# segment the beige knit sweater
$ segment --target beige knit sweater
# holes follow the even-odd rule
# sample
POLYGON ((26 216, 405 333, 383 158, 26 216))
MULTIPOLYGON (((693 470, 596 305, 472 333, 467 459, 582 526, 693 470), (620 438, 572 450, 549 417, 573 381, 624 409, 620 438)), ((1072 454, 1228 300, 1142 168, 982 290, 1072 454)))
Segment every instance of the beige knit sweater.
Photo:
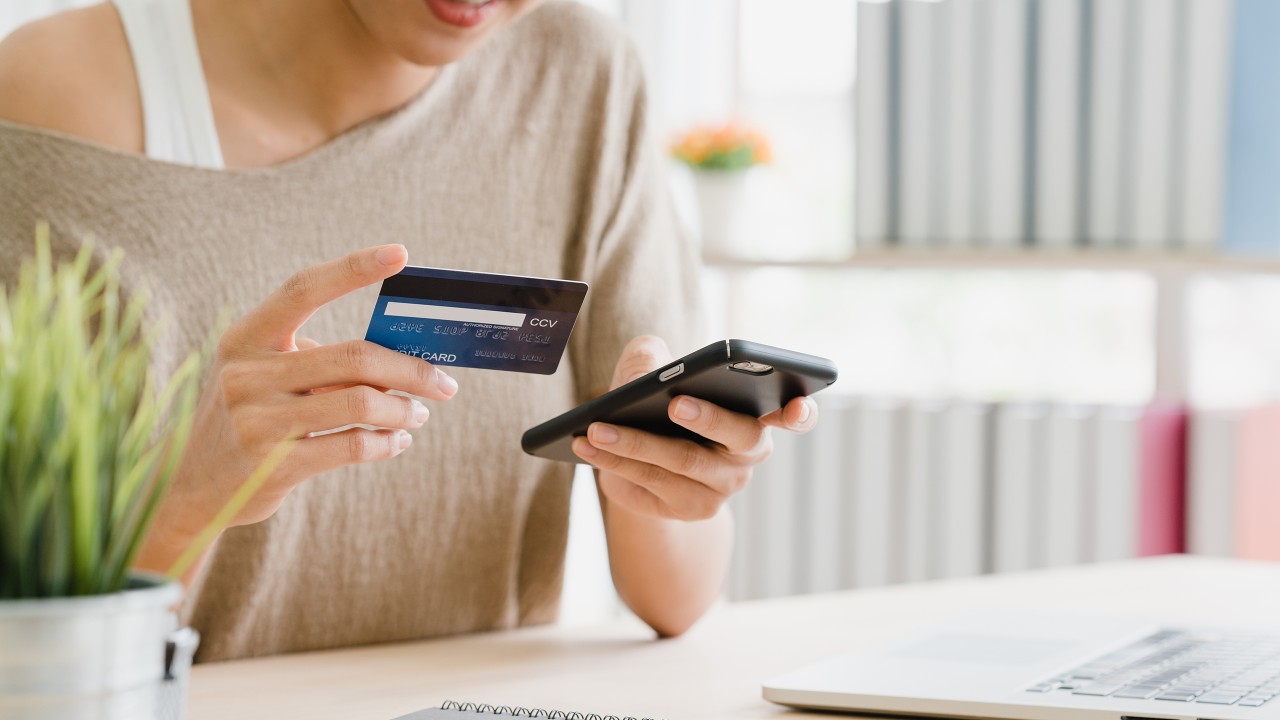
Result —
MULTIPOLYGON (((554 620, 560 595, 572 467, 522 455, 521 432, 606 388, 619 352, 629 338, 647 332, 667 338, 676 354, 693 349, 696 264, 675 223, 661 177, 662 160, 645 126, 645 100, 640 64, 618 29, 577 5, 553 3, 535 10, 460 63, 446 68, 424 94, 396 112, 358 127, 302 158, 270 169, 210 171, 161 163, 41 130, 0 122, 0 283, 13 279, 20 258, 30 253, 37 220, 51 221, 59 253, 71 254, 84 236, 125 250, 129 283, 149 282, 157 309, 175 319, 158 362, 162 368, 202 340, 223 308, 244 310, 258 302, 295 270, 373 244, 403 242, 413 264, 586 280, 592 286, 564 362, 553 376, 452 368, 462 388, 451 402, 437 404, 409 450, 392 461, 343 469, 305 481, 269 521, 225 532, 188 595, 186 617, 203 634, 200 659, 214 660, 495 629, 554 620)), ((323 309, 301 333, 327 343, 363 337, 377 290, 374 286, 323 309)))

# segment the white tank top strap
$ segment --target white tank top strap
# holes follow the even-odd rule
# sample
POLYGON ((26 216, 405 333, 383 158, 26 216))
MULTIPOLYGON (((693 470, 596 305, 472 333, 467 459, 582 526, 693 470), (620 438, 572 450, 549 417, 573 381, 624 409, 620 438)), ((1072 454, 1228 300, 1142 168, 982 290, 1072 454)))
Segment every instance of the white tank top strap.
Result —
POLYGON ((205 77, 196 40, 189 0, 114 0, 131 50, 139 87, 143 114, 145 153, 149 158, 180 164, 219 169, 225 167, 205 77))

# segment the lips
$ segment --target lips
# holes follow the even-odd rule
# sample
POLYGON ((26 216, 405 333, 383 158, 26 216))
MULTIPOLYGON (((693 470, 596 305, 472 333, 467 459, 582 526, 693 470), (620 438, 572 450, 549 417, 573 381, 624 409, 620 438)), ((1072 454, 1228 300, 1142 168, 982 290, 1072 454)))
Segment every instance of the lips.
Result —
POLYGON ((436 17, 444 23, 458 27, 469 28, 483 23, 503 0, 425 0, 426 5, 436 17))

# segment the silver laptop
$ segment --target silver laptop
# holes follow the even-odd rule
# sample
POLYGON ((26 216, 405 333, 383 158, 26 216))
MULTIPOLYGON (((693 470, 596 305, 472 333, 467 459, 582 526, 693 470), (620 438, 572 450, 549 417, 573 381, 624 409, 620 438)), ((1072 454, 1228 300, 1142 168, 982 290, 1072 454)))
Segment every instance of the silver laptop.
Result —
POLYGON ((1280 720, 1280 635, 1240 630, 1181 627, 1137 619, 1012 613, 956 619, 877 649, 850 654, 779 677, 764 685, 764 698, 783 705, 830 710, 934 717, 1045 720, 1280 720))

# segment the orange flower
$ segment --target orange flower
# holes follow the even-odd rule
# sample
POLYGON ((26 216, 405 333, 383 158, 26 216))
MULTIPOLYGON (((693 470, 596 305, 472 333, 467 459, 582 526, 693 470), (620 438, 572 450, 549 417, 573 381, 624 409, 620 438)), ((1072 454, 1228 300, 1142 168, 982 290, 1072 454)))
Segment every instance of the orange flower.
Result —
POLYGON ((678 137, 672 144, 670 152, 673 156, 691 166, 698 168, 724 170, 744 169, 753 165, 772 161, 772 150, 768 141, 760 132, 745 127, 735 122, 729 122, 719 126, 698 126, 678 137))

